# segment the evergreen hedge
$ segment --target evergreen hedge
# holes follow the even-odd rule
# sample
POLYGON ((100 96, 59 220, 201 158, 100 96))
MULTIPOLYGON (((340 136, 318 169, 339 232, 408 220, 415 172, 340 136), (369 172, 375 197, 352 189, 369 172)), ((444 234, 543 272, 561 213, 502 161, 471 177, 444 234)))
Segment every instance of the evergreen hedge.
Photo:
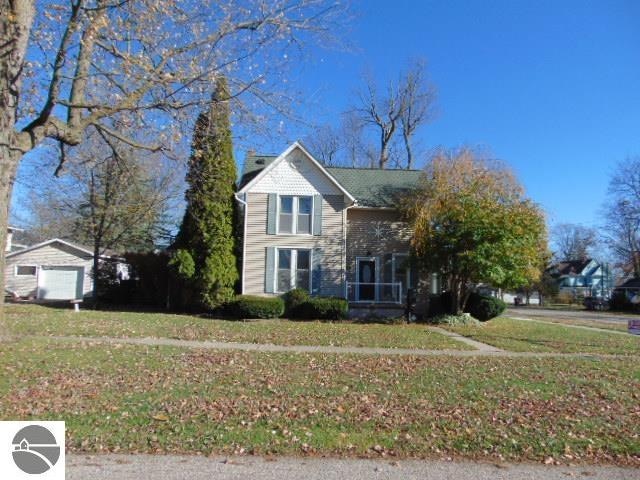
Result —
POLYGON ((266 297, 247 295, 240 295, 235 297, 232 301, 228 302, 225 309, 228 314, 239 319, 254 319, 258 318, 262 319, 277 318, 281 316, 284 312, 284 301, 278 297, 266 297))

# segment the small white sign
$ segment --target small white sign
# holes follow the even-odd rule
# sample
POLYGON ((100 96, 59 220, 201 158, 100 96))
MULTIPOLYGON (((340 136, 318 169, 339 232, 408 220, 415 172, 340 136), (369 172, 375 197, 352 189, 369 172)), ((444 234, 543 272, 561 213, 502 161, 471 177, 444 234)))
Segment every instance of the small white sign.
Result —
POLYGON ((65 422, 61 421, 0 421, 0 468, 3 478, 19 480, 65 480, 65 422))
POLYGON ((631 334, 640 335, 640 319, 629 319, 628 322, 628 332, 631 334))

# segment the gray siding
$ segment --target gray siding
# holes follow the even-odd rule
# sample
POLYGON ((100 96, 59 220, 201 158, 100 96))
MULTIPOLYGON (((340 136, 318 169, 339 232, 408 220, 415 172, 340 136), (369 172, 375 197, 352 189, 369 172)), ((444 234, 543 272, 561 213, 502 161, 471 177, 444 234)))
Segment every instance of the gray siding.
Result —
MULTIPOLYGON (((405 222, 401 220, 398 212, 391 210, 369 209, 356 209, 347 210, 346 278, 348 282, 356 282, 356 257, 363 256, 369 256, 378 257, 378 266, 382 269, 385 254, 400 253, 409 253, 412 234, 410 226, 405 222)), ((429 292, 430 276, 422 272, 415 276, 418 280, 417 291, 417 310, 422 314, 426 306, 429 292)), ((383 281, 383 271, 378 272, 380 281, 383 281)))
POLYGON ((5 269, 6 288, 22 297, 36 297, 38 283, 38 275, 34 276, 16 276, 15 271, 15 267, 19 265, 29 265, 38 267, 43 266, 84 266, 84 273, 83 292, 85 296, 89 295, 92 291, 92 280, 91 276, 92 262, 92 256, 84 254, 63 244, 58 243, 54 243, 7 258, 5 269))
POLYGON ((408 253, 410 247, 411 231, 407 223, 400 220, 398 212, 387 210, 379 210, 349 209, 347 215, 347 281, 356 282, 356 256, 368 256, 381 257, 388 253, 408 253))
POLYGON ((344 272, 344 253, 343 248, 344 240, 344 197, 340 195, 323 195, 322 204, 322 232, 321 236, 280 234, 274 235, 267 235, 267 193, 248 193, 247 198, 247 215, 244 276, 244 294, 265 295, 265 279, 266 247, 285 247, 314 249, 319 248, 323 250, 320 294, 324 296, 344 296, 344 286, 343 282, 344 272))

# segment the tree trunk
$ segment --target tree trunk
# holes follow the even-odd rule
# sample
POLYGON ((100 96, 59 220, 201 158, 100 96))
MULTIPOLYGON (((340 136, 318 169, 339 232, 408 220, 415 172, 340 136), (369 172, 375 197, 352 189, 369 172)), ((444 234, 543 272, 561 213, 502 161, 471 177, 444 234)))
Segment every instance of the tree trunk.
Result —
POLYGON ((383 169, 386 167, 389 158, 388 145, 383 139, 381 142, 381 148, 380 153, 379 164, 378 168, 383 169))
POLYGON ((21 84, 21 75, 28 42, 29 35, 35 12, 32 0, 0 0, 0 294, 0 338, 7 338, 9 334, 4 312, 5 264, 5 252, 10 200, 19 162, 24 152, 18 148, 17 136, 15 131, 16 117, 21 84))
POLYGON ((8 226, 9 204, 11 197, 12 189, 16 174, 20 156, 11 153, 4 142, 6 130, 3 123, 0 127, 0 293, 2 294, 0 298, 0 340, 10 337, 4 313, 5 281, 5 254, 8 226))
POLYGON ((403 130, 403 137, 405 145, 405 147, 407 155, 407 170, 411 170, 413 166, 413 152, 411 144, 411 139, 409 135, 405 132, 403 130))
POLYGON ((99 265, 100 249, 100 242, 94 242, 93 261, 93 271, 92 273, 93 277, 92 300, 92 306, 95 310, 98 305, 98 284, 100 264, 99 265))

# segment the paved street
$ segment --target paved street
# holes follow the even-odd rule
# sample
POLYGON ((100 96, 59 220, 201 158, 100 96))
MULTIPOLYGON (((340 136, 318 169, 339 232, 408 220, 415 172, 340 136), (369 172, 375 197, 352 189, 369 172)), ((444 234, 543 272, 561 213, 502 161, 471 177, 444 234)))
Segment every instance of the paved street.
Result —
POLYGON ((628 315, 603 311, 604 312, 594 311, 582 311, 562 310, 519 307, 509 307, 505 313, 505 316, 519 317, 537 319, 543 320, 547 318, 594 321, 618 324, 626 324, 629 318, 634 318, 628 315))
POLYGON ((434 480, 565 480, 575 477, 584 480, 640 480, 640 470, 614 467, 572 466, 548 466, 540 464, 499 464, 439 461, 401 460, 386 459, 374 460, 281 457, 268 459, 257 457, 224 457, 120 455, 88 456, 82 455, 67 455, 67 480, 110 480, 114 479, 125 480, 162 479, 167 480, 245 480, 283 480, 294 479, 317 480, 425 479, 434 480))

